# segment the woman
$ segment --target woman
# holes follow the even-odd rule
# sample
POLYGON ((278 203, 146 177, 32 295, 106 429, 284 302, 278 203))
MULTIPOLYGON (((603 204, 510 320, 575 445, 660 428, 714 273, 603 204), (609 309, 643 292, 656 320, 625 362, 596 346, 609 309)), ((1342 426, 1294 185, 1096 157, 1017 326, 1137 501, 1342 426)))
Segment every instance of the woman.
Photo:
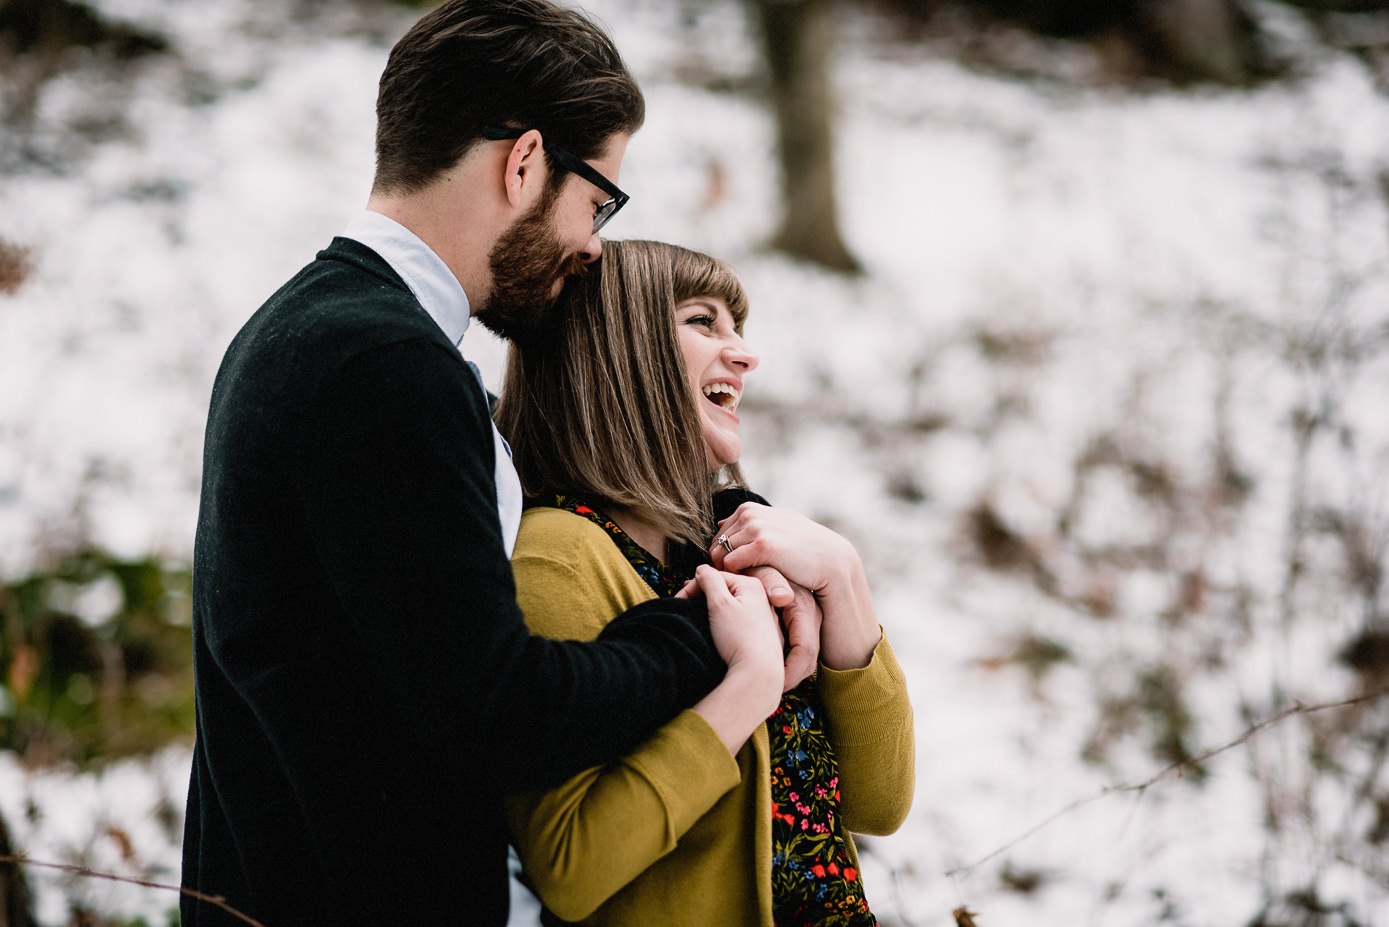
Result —
POLYGON ((770 717, 767 705, 743 705, 741 715, 699 705, 677 717, 622 763, 587 771, 552 791, 514 796, 507 803, 513 840, 550 923, 727 925, 873 924, 849 831, 890 833, 909 809, 914 776, 911 713, 900 668, 874 617, 859 556, 842 537, 792 512, 747 502, 713 527, 716 489, 740 483, 739 403, 745 378, 758 364, 740 338, 748 304, 730 268, 702 254, 655 242, 607 242, 599 266, 567 287, 546 340, 512 348, 498 416, 530 500, 513 560, 520 602, 533 631, 555 637, 594 638, 609 617, 642 600, 677 593, 698 564, 712 559, 733 571, 768 563, 813 594, 822 613, 821 664, 817 677, 786 693, 770 717))

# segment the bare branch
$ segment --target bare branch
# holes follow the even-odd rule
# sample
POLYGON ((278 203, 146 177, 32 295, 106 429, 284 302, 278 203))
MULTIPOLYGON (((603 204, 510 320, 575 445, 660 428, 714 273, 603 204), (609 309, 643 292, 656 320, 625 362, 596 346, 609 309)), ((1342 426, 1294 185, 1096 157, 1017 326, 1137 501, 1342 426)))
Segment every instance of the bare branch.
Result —
POLYGON ((1187 768, 1195 768, 1209 760, 1246 742, 1263 730, 1292 716, 1354 706, 1381 698, 1389 694, 1389 686, 1365 692, 1358 696, 1335 702, 1306 706, 1296 702, 1282 711, 1252 726, 1231 741, 1166 766, 1142 782, 1109 786, 1094 795, 1074 801, 1050 815, 1020 835, 972 863, 948 870, 945 875, 952 877, 971 874, 977 868, 1019 845, 1057 820, 1075 810, 1114 794, 1123 793, 1142 793, 1162 780, 1187 768))
POLYGON ((253 927, 266 927, 262 923, 241 912, 227 903, 224 897, 210 895, 182 886, 171 885, 95 871, 77 866, 33 860, 22 854, 0 855, 0 864, 9 864, 51 869, 67 872, 88 878, 102 879, 145 887, 174 891, 218 907, 237 919, 253 927))

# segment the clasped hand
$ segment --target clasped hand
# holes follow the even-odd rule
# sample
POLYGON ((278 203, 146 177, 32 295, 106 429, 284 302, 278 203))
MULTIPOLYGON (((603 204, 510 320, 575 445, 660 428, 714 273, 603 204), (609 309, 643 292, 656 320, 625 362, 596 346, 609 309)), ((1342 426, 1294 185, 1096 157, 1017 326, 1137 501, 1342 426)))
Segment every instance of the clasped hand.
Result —
POLYGON ((866 666, 881 637, 863 565, 853 545, 837 533, 792 510, 748 502, 739 506, 731 516, 720 521, 716 538, 708 551, 715 566, 725 571, 754 575, 767 570, 789 585, 791 592, 772 604, 784 604, 782 616, 791 645, 786 670, 788 688, 815 668, 816 659, 828 668, 846 670, 866 666), (797 658, 793 673, 790 656, 797 658))
MULTIPOLYGON (((780 611, 783 648, 783 688, 789 690, 808 677, 822 660, 834 669, 846 669, 866 665, 880 636, 860 559, 852 545, 837 533, 789 509, 780 509, 749 502, 719 522, 718 536, 709 551, 712 562, 729 577, 736 573, 759 581, 769 604, 780 611)), ((695 593, 697 584, 692 580, 680 593, 682 598, 695 593)))

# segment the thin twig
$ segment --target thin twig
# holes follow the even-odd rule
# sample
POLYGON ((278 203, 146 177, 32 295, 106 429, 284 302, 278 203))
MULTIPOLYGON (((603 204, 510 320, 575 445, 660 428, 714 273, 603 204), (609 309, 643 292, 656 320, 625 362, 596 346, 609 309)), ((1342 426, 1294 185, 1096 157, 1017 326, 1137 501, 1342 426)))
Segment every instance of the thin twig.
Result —
POLYGON ((0 864, 10 864, 44 868, 62 871, 85 877, 102 879, 145 887, 174 891, 220 908, 232 916, 253 927, 266 927, 262 923, 245 914, 228 904, 223 896, 212 896, 184 886, 176 886, 96 871, 77 866, 34 860, 23 854, 0 855, 0 864))
POLYGON ((1297 703, 1254 725, 1232 740, 1220 746, 1209 749, 1195 756, 1171 763, 1140 783, 1109 786, 1094 795, 1073 802, 1055 812, 1012 840, 970 864, 956 867, 946 871, 945 876, 968 875, 980 866, 992 860, 1025 841, 1057 820, 1075 810, 1114 794, 1133 792, 1142 793, 1165 778, 1188 768, 1194 768, 1213 758, 1246 742, 1264 729, 1280 722, 1291 716, 1353 706, 1389 695, 1389 687, 1384 687, 1344 700, 1307 706, 1297 703))

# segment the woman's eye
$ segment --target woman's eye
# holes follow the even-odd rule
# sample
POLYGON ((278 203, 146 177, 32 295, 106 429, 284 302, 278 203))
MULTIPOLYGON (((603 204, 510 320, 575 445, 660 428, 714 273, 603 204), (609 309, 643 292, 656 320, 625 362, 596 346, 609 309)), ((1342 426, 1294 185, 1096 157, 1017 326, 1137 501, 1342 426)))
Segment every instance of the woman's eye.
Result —
POLYGON ((698 325, 711 328, 715 325, 716 321, 715 317, 711 315, 698 315, 690 317, 686 320, 687 324, 698 325))

